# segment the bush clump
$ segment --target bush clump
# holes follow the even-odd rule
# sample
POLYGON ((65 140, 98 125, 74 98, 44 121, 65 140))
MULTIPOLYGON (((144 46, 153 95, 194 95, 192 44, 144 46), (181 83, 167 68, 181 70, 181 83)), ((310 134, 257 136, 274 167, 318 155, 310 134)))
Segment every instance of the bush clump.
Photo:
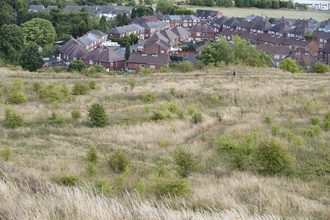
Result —
POLYGON ((188 61, 183 61, 185 62, 181 62, 177 64, 177 68, 179 71, 180 72, 184 73, 193 71, 194 69, 194 67, 192 63, 188 61))
POLYGON ((203 115, 200 113, 196 113, 192 115, 191 120, 192 122, 196 124, 202 122, 203 120, 203 115))
POLYGON ((109 124, 109 120, 104 108, 101 104, 97 103, 94 103, 90 108, 88 111, 89 113, 88 115, 92 123, 92 126, 95 127, 104 127, 109 124))
POLYGON ((72 93, 74 95, 83 95, 87 94, 87 93, 89 89, 89 85, 87 85, 81 82, 76 82, 73 88, 72 93))
POLYGON ((129 159, 125 152, 121 149, 117 149, 111 156, 110 154, 109 160, 108 162, 112 170, 117 173, 121 173, 125 172, 129 165, 129 159))
POLYGON ((10 93, 7 96, 7 103, 12 104, 19 104, 27 102, 27 99, 23 92, 20 92, 14 91, 10 93))
POLYGON ((291 156, 289 151, 285 148, 283 146, 279 141, 274 138, 269 139, 271 140, 265 140, 261 141, 259 145, 258 145, 255 153, 258 164, 263 173, 269 175, 274 175, 282 171, 291 167, 293 163, 293 157, 291 156))
POLYGON ((154 93, 150 92, 149 92, 145 94, 144 97, 144 101, 149 102, 153 101, 155 97, 154 93))
POLYGON ((185 178, 187 178, 190 174, 191 172, 196 171, 199 167, 199 162, 195 155, 194 155, 192 151, 186 148, 179 146, 172 154, 173 160, 175 167, 176 170, 180 177, 185 178))
POLYGON ((56 176, 55 181, 56 183, 61 184, 67 186, 76 186, 78 183, 80 179, 80 177, 76 175, 72 175, 68 176, 65 175, 61 175, 57 177, 56 176))
POLYGON ((24 120, 22 115, 15 113, 14 109, 10 106, 8 106, 5 111, 5 115, 4 126, 5 128, 9 128, 14 129, 20 127, 24 125, 24 120))
POLYGON ((237 148, 237 146, 233 141, 231 136, 229 135, 220 135, 216 136, 216 137, 214 141, 215 146, 219 148, 220 149, 229 150, 233 150, 237 148))
POLYGON ((1 150, 0 151, 0 158, 5 161, 7 162, 8 161, 12 160, 13 156, 13 152, 12 149, 9 148, 9 147, 5 147, 1 150))
POLYGON ((93 164, 96 164, 98 162, 99 158, 97 151, 95 146, 91 146, 91 148, 90 146, 86 153, 86 157, 87 161, 93 164))
POLYGON ((192 191, 189 180, 187 179, 182 179, 175 176, 163 176, 161 177, 155 177, 151 179, 152 185, 151 183, 151 187, 155 192, 155 193, 159 194, 163 196, 186 196, 192 193, 192 191))
POLYGON ((81 112, 77 110, 73 110, 71 113, 71 117, 74 119, 76 119, 76 120, 81 118, 81 112))

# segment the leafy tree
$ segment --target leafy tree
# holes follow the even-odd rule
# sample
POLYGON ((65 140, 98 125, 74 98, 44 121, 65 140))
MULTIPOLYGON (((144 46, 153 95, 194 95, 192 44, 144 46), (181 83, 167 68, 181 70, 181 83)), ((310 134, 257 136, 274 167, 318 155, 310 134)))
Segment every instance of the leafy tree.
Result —
POLYGON ((86 33, 87 29, 87 26, 84 20, 81 20, 78 26, 79 31, 80 35, 84 35, 82 34, 86 33))
POLYGON ((51 23, 53 18, 52 15, 50 13, 44 12, 27 12, 29 13, 25 13, 20 21, 21 24, 31 20, 35 18, 40 18, 51 21, 51 23))
POLYGON ((23 49, 24 44, 24 40, 23 33, 20 27, 16 25, 12 24, 8 25, 5 24, 1 26, 0 31, 0 51, 2 51, 6 57, 8 57, 13 64, 17 60, 19 52, 23 49))
POLYGON ((326 64, 319 62, 318 62, 314 64, 310 71, 312 72, 319 73, 325 73, 330 71, 329 68, 326 64))
POLYGON ((222 61, 226 63, 227 65, 232 62, 234 61, 234 56, 232 51, 228 43, 224 37, 221 37, 219 41, 214 42, 210 42, 210 45, 205 47, 202 51, 201 54, 197 55, 196 58, 202 61, 205 65, 212 64, 216 65, 222 61))
POLYGON ((173 14, 180 15, 193 15, 196 13, 192 10, 188 9, 180 7, 180 8, 175 9, 173 10, 173 14))
POLYGON ((117 149, 110 157, 108 162, 110 166, 113 170, 113 171, 117 173, 121 173, 127 170, 130 161, 128 157, 125 152, 121 149, 117 149))
POLYGON ((288 150, 285 148, 283 146, 279 141, 274 138, 269 139, 271 140, 263 140, 258 146, 256 150, 256 158, 260 167, 265 174, 273 175, 282 171, 285 169, 290 168, 293 163, 293 159, 290 154, 288 150))
POLYGON ((98 154, 97 153, 96 147, 95 146, 91 146, 87 151, 86 153, 86 157, 87 161, 93 164, 96 164, 98 162, 99 158, 98 154))
POLYGON ((196 171, 199 167, 197 158, 194 155, 190 150, 181 146, 180 146, 172 153, 173 161, 174 159, 175 168, 177 172, 181 177, 186 178, 190 175, 191 172, 196 171))
POLYGON ((88 111, 89 113, 88 115, 91 120, 92 124, 92 126, 97 127, 104 127, 109 124, 108 120, 109 120, 107 115, 106 114, 104 107, 100 104, 98 103, 94 103, 90 108, 88 111))
POLYGON ((23 116, 15 112, 13 108, 10 106, 8 106, 5 111, 4 127, 6 128, 10 128, 14 129, 20 127, 24 125, 24 121, 23 116))
POLYGON ((19 62, 21 66, 25 69, 29 70, 31 72, 36 70, 42 67, 44 63, 44 61, 41 55, 38 50, 39 48, 36 44, 30 43, 24 47, 24 48, 19 59, 19 62))
POLYGON ((125 54, 125 59, 128 60, 130 56, 130 45, 127 41, 126 45, 125 54))
POLYGON ((214 1, 212 0, 204 0, 204 5, 206 6, 213 7, 214 5, 214 1))
POLYGON ((146 5, 150 5, 150 6, 155 2, 152 0, 144 0, 144 4, 146 5))
POLYGON ((109 31, 107 30, 112 29, 111 24, 108 23, 105 16, 102 16, 100 20, 100 30, 104 32, 109 31))
POLYGON ((297 73, 299 72, 299 68, 296 63, 296 61, 290 58, 287 58, 283 60, 279 66, 279 69, 286 71, 288 71, 292 73, 297 73))
POLYGON ((273 3, 272 8, 276 9, 280 8, 280 5, 278 0, 274 0, 273 3))
POLYGON ((156 12, 162 12, 164 14, 172 14, 171 12, 173 11, 174 7, 172 3, 168 0, 159 0, 156 7, 156 12))
POLYGON ((268 21, 273 24, 276 20, 276 18, 270 18, 268 21))
POLYGON ((135 35, 137 34, 131 33, 129 37, 131 38, 131 43, 134 44, 138 43, 138 39, 139 40, 137 36, 135 35))
POLYGON ((11 24, 14 19, 14 13, 13 9, 10 5, 3 1, 0 1, 0 26, 4 24, 11 24))
POLYGON ((71 72, 76 71, 80 72, 84 69, 86 69, 86 65, 80 60, 75 60, 77 61, 70 61, 70 63, 68 67, 68 71, 71 72))
POLYGON ((216 3, 217 6, 229 7, 233 6, 233 4, 231 0, 217 0, 216 3))
POLYGON ((35 18, 21 25, 24 37, 26 42, 29 43, 34 43, 40 46, 44 46, 55 41, 56 35, 55 29, 54 28, 51 22, 47 20, 39 18, 35 18))

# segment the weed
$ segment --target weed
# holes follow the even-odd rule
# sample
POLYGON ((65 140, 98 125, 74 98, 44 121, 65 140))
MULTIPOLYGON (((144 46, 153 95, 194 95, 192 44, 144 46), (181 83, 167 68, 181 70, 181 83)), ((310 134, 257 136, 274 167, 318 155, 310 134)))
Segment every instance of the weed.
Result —
POLYGON ((115 151, 109 158, 109 160, 108 162, 113 171, 117 173, 121 173, 125 172, 128 167, 129 163, 130 163, 129 159, 124 151, 120 149, 116 150, 115 151))

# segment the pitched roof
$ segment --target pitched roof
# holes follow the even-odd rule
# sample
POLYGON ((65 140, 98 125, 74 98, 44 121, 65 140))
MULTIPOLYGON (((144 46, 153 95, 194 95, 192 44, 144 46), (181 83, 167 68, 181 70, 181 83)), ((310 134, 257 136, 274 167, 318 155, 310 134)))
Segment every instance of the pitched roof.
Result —
POLYGON ((250 15, 244 18, 248 21, 250 21, 256 18, 258 16, 256 16, 252 14, 253 15, 250 15))
POLYGON ((224 36, 228 36, 226 37, 236 35, 241 35, 243 32, 239 30, 235 30, 225 29, 223 31, 219 32, 219 35, 224 36))
POLYGON ((129 63, 147 64, 150 65, 168 65, 169 61, 169 56, 165 54, 160 54, 156 55, 150 54, 141 53, 137 52, 133 52, 130 56, 128 62, 129 63))
POLYGON ((196 55, 198 54, 191 54, 189 53, 186 57, 186 61, 188 61, 192 63, 194 65, 196 65, 201 62, 201 61, 196 58, 196 55))
POLYGON ((91 38, 84 36, 81 37, 76 40, 80 43, 78 44, 80 44, 85 47, 89 45, 94 42, 91 38))
POLYGON ((176 28, 172 28, 171 31, 176 34, 176 35, 180 37, 185 36, 189 36, 192 34, 184 28, 180 27, 174 27, 176 28))
POLYGON ((160 33, 168 39, 170 40, 174 40, 179 38, 179 36, 175 34, 175 33, 170 30, 162 30, 160 33))
POLYGON ((158 39, 155 43, 149 44, 144 44, 144 47, 145 49, 155 44, 159 46, 161 48, 165 50, 165 51, 171 48, 171 45, 164 41, 160 39, 158 39))
POLYGON ((125 58, 122 57, 117 54, 112 50, 110 48, 106 48, 102 47, 101 48, 97 48, 88 53, 84 55, 81 59, 91 60, 99 62, 110 63, 114 62, 125 61, 125 58))
POLYGON ((148 22, 142 25, 141 26, 146 29, 150 29, 162 27, 169 27, 169 24, 166 23, 162 21, 158 21, 156 22, 148 22))
POLYGON ((160 19, 161 18, 165 15, 163 13, 159 11, 155 16, 156 16, 156 18, 160 19))
POLYGON ((298 26, 288 32, 288 33, 300 36, 304 36, 304 37, 308 35, 311 31, 312 33, 312 29, 308 28, 307 26, 301 25, 302 26, 298 26))
POLYGON ((61 53, 71 58, 75 57, 78 58, 82 57, 83 56, 89 52, 81 46, 74 38, 72 38, 62 46, 60 50, 61 53))
POLYGON ((91 33, 101 38, 101 37, 106 36, 108 35, 102 32, 103 31, 95 30, 91 30, 90 33, 91 33))
POLYGON ((292 45, 301 47, 305 47, 309 45, 309 44, 313 42, 309 40, 297 40, 294 38, 289 38, 287 39, 283 42, 281 43, 284 45, 292 45))
POLYGON ((301 62, 304 61, 307 63, 307 66, 312 66, 318 61, 310 52, 304 51, 297 51, 292 53, 288 56, 294 60, 296 60, 297 65, 300 65, 301 62))
POLYGON ((198 21, 201 20, 197 17, 193 15, 180 15, 181 20, 193 20, 198 21))
POLYGON ((244 39, 257 41, 257 40, 263 36, 263 34, 257 33, 253 33, 245 31, 240 34, 240 38, 244 39))
POLYGON ((296 27, 303 26, 304 26, 311 29, 314 29, 314 25, 312 20, 310 19, 307 20, 303 19, 301 20, 299 19, 292 25, 296 27))
POLYGON ((267 31, 272 27, 271 23, 267 20, 261 20, 259 21, 252 26, 251 29, 254 29, 262 31, 267 31))
POLYGON ((280 44, 286 40, 286 38, 284 37, 277 36, 269 34, 267 34, 263 35, 260 39, 259 37, 259 41, 262 41, 270 43, 279 44, 280 44))
POLYGON ((314 31, 312 35, 315 40, 316 38, 316 40, 324 33, 326 32, 320 31, 316 31, 318 30, 314 31))
POLYGON ((268 44, 269 45, 264 45, 258 44, 260 45, 256 45, 256 49, 259 50, 263 51, 268 54, 272 54, 275 55, 273 54, 284 55, 289 55, 290 53, 290 48, 287 46, 272 46, 268 44))
POLYGON ((291 30, 290 26, 285 22, 284 21, 280 22, 276 24, 268 30, 276 33, 287 33, 291 30))
POLYGON ((207 18, 208 17, 212 17, 216 16, 219 12, 220 11, 209 10, 197 9, 196 12, 196 17, 200 17, 199 18, 203 17, 207 18))
POLYGON ((189 31, 190 32, 195 32, 210 33, 215 33, 215 30, 208 24, 196 24, 190 28, 189 31))
POLYGON ((128 32, 139 31, 137 30, 142 30, 145 28, 141 26, 136 24, 129 24, 131 25, 119 26, 121 27, 116 27, 106 32, 108 34, 124 34, 128 32))
POLYGON ((169 42, 169 39, 168 39, 163 35, 158 32, 154 34, 149 38, 148 37, 147 41, 145 41, 145 44, 152 44, 158 41, 159 40, 161 40, 167 43, 169 42))
POLYGON ((211 23, 219 25, 222 25, 229 19, 225 16, 221 16, 223 17, 217 18, 217 17, 212 20, 211 23))
POLYGON ((319 39, 327 40, 330 39, 330 33, 329 32, 325 32, 319 36, 319 39))
POLYGON ((79 12, 80 8, 80 6, 65 6, 65 9, 64 7, 63 11, 68 12, 79 12))
POLYGON ((180 16, 178 15, 165 15, 159 20, 167 20, 174 21, 178 21, 182 20, 180 16))
POLYGON ((233 18, 229 18, 223 25, 231 27, 236 27, 242 20, 237 19, 236 17, 231 17, 233 18))
POLYGON ((320 49, 319 52, 321 52, 330 53, 330 44, 327 44, 327 45, 320 49))

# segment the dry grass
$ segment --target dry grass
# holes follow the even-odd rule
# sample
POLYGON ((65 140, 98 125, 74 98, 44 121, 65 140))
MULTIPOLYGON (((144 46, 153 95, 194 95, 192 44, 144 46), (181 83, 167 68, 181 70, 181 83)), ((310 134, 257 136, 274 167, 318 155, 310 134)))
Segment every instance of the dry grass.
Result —
MULTIPOLYGON (((234 171, 228 163, 230 154, 218 155, 213 145, 213 138, 219 134, 232 134, 238 142, 251 130, 258 130, 259 139, 268 138, 272 135, 268 124, 262 123, 265 117, 270 116, 285 129, 289 129, 298 135, 301 127, 307 126, 310 116, 316 116, 322 119, 324 114, 329 111, 330 92, 329 75, 294 75, 274 69, 254 69, 236 66, 238 76, 234 77, 227 77, 225 69, 208 69, 204 71, 187 74, 173 74, 136 77, 136 86, 133 91, 125 89, 129 84, 127 76, 104 77, 92 79, 100 86, 100 90, 91 90, 88 95, 80 96, 72 103, 48 104, 36 98, 32 91, 32 82, 49 83, 65 83, 71 88, 76 81, 89 80, 78 75, 17 72, 0 69, 1 85, 10 85, 14 78, 21 78, 25 84, 25 93, 28 99, 27 103, 13 106, 15 110, 23 115, 26 121, 30 122, 48 118, 53 111, 65 119, 64 124, 56 126, 49 125, 32 127, 26 126, 13 130, 0 127, 1 150, 3 145, 10 147, 14 153, 14 159, 10 162, 0 162, 0 219, 161 219, 274 219, 285 218, 330 219, 328 207, 330 194, 326 186, 330 178, 326 170, 321 176, 310 175, 310 171, 297 168, 296 175, 269 177, 259 176, 258 172, 254 170, 243 172, 234 171), (158 197, 149 188, 149 177, 157 163, 162 161, 169 170, 172 166, 170 154, 178 145, 182 145, 192 150, 200 158, 202 169, 189 177, 194 193, 188 197, 158 197), (130 171, 125 174, 115 174, 108 167, 105 156, 120 148, 126 151, 131 160, 130 171), (92 128, 88 126, 88 108, 95 102, 101 102, 105 108, 112 124, 104 128, 92 128), (99 178, 106 178, 114 187, 121 178, 123 182, 118 188, 116 196, 108 197, 92 193, 89 185, 99 178), (153 111, 165 111, 170 102, 176 103, 185 117, 184 121, 177 119, 175 113, 171 113, 171 119, 158 122, 149 121, 153 111), (101 158, 96 166, 98 173, 91 177, 85 173, 86 164, 85 155, 87 149, 92 145, 96 146, 101 158), (79 175, 83 181, 78 187, 57 186, 52 180, 60 174, 79 175), (194 125, 187 114, 187 107, 193 104, 204 115, 204 122, 194 125), (147 193, 139 197, 135 191, 135 183, 142 177, 147 184, 147 193), (144 102, 142 97, 148 92, 153 92, 157 98, 151 102, 144 102), (71 112, 74 108, 82 113, 82 118, 75 122, 71 117, 71 112), (214 111, 220 113, 222 121, 213 116, 214 111), (162 147, 159 143, 164 140, 168 141, 168 146, 162 147), (151 107, 150 113, 143 110, 146 105, 151 107), (200 139, 202 133, 208 138, 205 142, 200 139), (308 102, 314 106, 311 110, 306 107, 308 102), (170 88, 175 88, 175 95, 170 94, 170 88), (216 101, 211 97, 216 94, 220 98, 216 101)), ((329 152, 329 132, 322 131, 321 135, 315 138, 305 137, 306 145, 296 149, 283 135, 276 137, 297 156, 297 166, 307 167, 302 157, 316 154, 326 162, 327 155, 321 155, 321 152, 329 152)), ((0 112, 5 112, 6 105, 1 103, 0 112)), ((0 121, 4 121, 4 115, 0 114, 0 121)))

